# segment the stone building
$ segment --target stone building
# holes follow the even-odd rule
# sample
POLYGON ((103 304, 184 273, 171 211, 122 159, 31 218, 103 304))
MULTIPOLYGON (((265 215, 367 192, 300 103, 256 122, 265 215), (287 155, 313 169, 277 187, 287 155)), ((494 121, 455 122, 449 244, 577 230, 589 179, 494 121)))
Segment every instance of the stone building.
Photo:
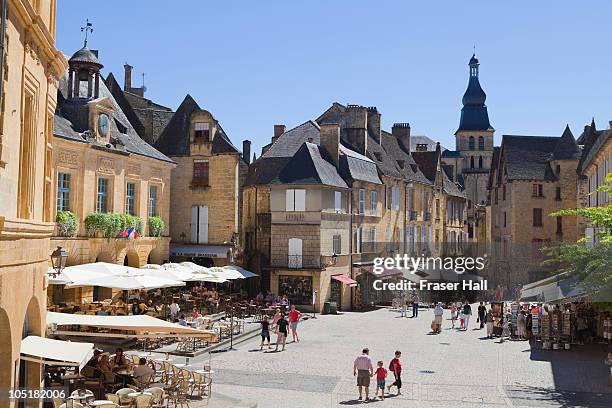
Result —
MULTIPOLYGON (((583 152, 577 170, 579 176, 578 189, 578 207, 603 207, 612 204, 612 194, 605 192, 595 192, 601 186, 606 185, 605 179, 608 174, 612 173, 612 121, 609 122, 609 129, 597 130, 594 120, 587 127, 586 125, 583 132, 576 142, 583 147, 583 152)), ((593 228, 589 226, 583 218, 579 216, 578 223, 578 237, 586 236, 589 243, 596 242, 597 237, 593 228)))
MULTIPOLYGON (((54 199, 51 205, 52 218, 56 219, 58 213, 71 212, 79 222, 79 228, 72 234, 64 232, 59 218, 50 249, 60 246, 69 251, 67 266, 99 261, 123 264, 138 267, 148 263, 161 263, 169 259, 170 185, 170 173, 175 164, 169 158, 142 140, 100 76, 101 64, 96 50, 90 50, 86 45, 69 59, 69 70, 60 81, 54 129, 52 167, 54 182, 54 199), (105 232, 103 227, 96 228, 94 219, 98 213, 109 214, 126 214, 137 218, 135 229, 140 235, 133 240, 120 236, 130 225, 122 226, 120 231, 105 232), (152 217, 158 217, 165 222, 165 229, 159 237, 151 223, 152 217)), ((83 298, 98 300, 109 298, 111 290, 103 288, 77 288, 49 295, 64 301, 77 301, 83 298)))
MULTIPOLYGON (((395 123, 391 133, 381 130, 380 115, 376 108, 335 103, 315 121, 310 121, 288 131, 281 125, 276 125, 271 143, 262 149, 262 156, 250 167, 244 192, 244 243, 249 267, 262 275, 262 288, 281 294, 285 276, 299 275, 307 280, 318 293, 316 309, 328 300, 335 300, 344 308, 383 300, 380 292, 367 291, 373 276, 373 258, 406 252, 416 254, 433 247, 435 235, 441 244, 444 239, 445 190, 442 182, 446 180, 459 191, 459 187, 443 176, 439 176, 441 203, 434 198, 435 183, 426 177, 410 151, 410 126, 406 123, 395 123), (309 190, 333 190, 337 206, 319 207, 298 211, 282 211, 277 190, 294 191, 292 184, 278 175, 300 168, 307 169, 310 163, 319 163, 318 169, 326 169, 340 177, 344 184, 321 183, 321 176, 310 176, 317 187, 302 188, 306 194, 321 194, 309 190), (288 271, 286 266, 278 263, 291 253, 290 239, 304 237, 290 236, 305 229, 313 232, 319 239, 310 250, 314 253, 319 249, 320 264, 307 270, 288 271), (356 280, 361 285, 361 294, 349 285, 356 280), (437 202, 438 220, 432 219, 432 211, 437 202), (435 221, 441 226, 437 234, 433 228, 435 221), (332 250, 323 244, 331 240, 332 250), (344 199, 349 203, 344 209, 344 199), (328 228, 331 221, 335 228, 328 228), (308 214, 312 209, 314 216, 308 214)), ((442 170, 439 147, 437 151, 438 165, 433 171, 442 170)), ((389 271, 387 278, 402 275, 402 271, 389 271)), ((297 179, 303 183, 304 177, 297 179)))
POLYGON ((242 188, 250 159, 250 140, 243 141, 243 154, 234 146, 216 118, 209 112, 200 108, 191 96, 187 95, 155 142, 154 146, 178 164, 172 172, 172 178, 170 198, 172 205, 170 216, 171 255, 174 260, 192 260, 207 266, 216 265, 226 265, 232 261, 233 253, 238 247, 241 224, 242 198, 242 188))
MULTIPOLYGON (((50 262, 49 242, 54 227, 51 211, 53 175, 52 168, 52 139, 58 80, 67 68, 66 59, 55 47, 56 2, 51 0, 3 2, 7 18, 2 30, 0 41, 4 44, 0 72, 0 239, 0 387, 4 392, 13 387, 40 387, 41 365, 20 359, 21 339, 29 335, 45 336, 47 273, 50 262)), ((2 407, 9 407, 17 405, 3 400, 2 407)))
POLYGON ((576 170, 581 152, 569 128, 567 126, 561 137, 524 136, 504 135, 499 153, 491 171, 491 203, 493 260, 490 283, 504 285, 511 289, 517 285, 531 282, 543 277, 547 272, 542 263, 544 256, 540 248, 564 242, 569 243, 576 242, 577 235, 576 217, 550 217, 549 214, 565 208, 577 208, 577 177, 576 170))

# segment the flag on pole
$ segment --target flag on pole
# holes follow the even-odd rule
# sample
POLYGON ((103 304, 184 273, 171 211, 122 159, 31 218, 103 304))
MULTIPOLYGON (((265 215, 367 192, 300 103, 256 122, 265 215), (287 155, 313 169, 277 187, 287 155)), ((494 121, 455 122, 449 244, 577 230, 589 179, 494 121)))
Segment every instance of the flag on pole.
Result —
POLYGON ((127 239, 133 238, 133 235, 135 231, 134 227, 130 227, 128 231, 127 232, 126 240, 127 239))

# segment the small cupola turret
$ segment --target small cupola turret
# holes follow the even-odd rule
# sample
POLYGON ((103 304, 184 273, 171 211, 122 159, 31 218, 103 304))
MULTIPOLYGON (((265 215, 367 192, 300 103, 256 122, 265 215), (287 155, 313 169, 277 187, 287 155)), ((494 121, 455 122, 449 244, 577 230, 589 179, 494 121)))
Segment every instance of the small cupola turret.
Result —
POLYGON ((85 32, 84 46, 74 54, 69 60, 68 98, 78 98, 95 99, 99 97, 100 70, 103 66, 98 59, 98 54, 97 50, 90 50, 87 45, 88 39, 88 33, 93 32, 92 24, 87 19, 85 27, 81 27, 81 31, 85 32))

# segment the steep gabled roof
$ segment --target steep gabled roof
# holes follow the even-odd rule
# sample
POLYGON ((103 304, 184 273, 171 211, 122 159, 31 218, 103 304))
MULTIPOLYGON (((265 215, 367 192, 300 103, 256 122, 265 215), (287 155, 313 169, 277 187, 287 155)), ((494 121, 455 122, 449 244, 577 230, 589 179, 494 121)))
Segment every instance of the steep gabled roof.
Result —
POLYGON ((600 150, 603 149, 606 144, 612 142, 612 129, 601 130, 601 131, 596 130, 593 121, 591 125, 586 127, 579 139, 585 144, 577 170, 579 174, 583 174, 588 166, 590 165, 600 150))
POLYGON ((409 146, 405 146, 403 142, 396 137, 385 131, 381 131, 381 144, 383 148, 396 163, 402 177, 408 181, 426 184, 430 184, 429 180, 424 176, 411 154, 408 153, 410 148, 409 146))
POLYGON ((285 157, 292 157, 302 145, 304 143, 309 141, 316 144, 320 144, 320 135, 319 126, 313 121, 309 120, 296 127, 284 132, 279 138, 260 158, 285 157))
POLYGON ((190 118, 192 113, 201 109, 196 102, 188 93, 166 126, 164 130, 155 143, 155 147, 164 152, 170 156, 181 156, 189 154, 189 140, 190 118))
POLYGON ((319 146, 313 143, 307 142, 303 144, 271 183, 272 184, 296 184, 300 185, 309 184, 320 184, 328 186, 343 188, 349 187, 339 175, 335 166, 323 158, 319 146))
MULTIPOLYGON (((92 101, 84 98, 74 98, 67 101, 68 72, 59 80, 57 104, 54 121, 54 136, 72 140, 82 143, 88 143, 87 133, 89 129, 88 116, 88 103, 92 101)), ((174 163, 171 159, 141 139, 124 112, 105 83, 101 81, 99 85, 99 100, 106 99, 113 105, 115 111, 110 125, 111 139, 117 141, 117 146, 122 146, 127 152, 170 163, 174 163)), ((79 94, 87 95, 87 82, 82 81, 79 94)), ((121 149, 117 149, 118 154, 121 149)))
POLYGON ((503 135, 502 140, 500 159, 505 163, 508 180, 529 180, 552 181, 556 180, 556 178, 550 164, 553 157, 553 152, 560 139, 559 137, 503 135))
POLYGON ((377 184, 382 184, 377 171, 376 164, 368 158, 340 144, 340 173, 345 180, 353 180, 369 182, 377 184))
POLYGON ((412 156, 418 165, 422 173, 431 183, 435 183, 437 171, 437 166, 438 162, 437 157, 437 151, 428 151, 426 152, 412 152, 412 156))
POLYGON ((575 140, 573 135, 568 125, 567 125, 560 139, 555 147, 553 151, 553 160, 564 160, 566 159, 575 160, 580 158, 581 151, 575 140))
POLYGON ((104 81, 106 85, 129 121, 141 138, 145 139, 145 127, 127 99, 122 89, 111 72, 108 75, 104 81))

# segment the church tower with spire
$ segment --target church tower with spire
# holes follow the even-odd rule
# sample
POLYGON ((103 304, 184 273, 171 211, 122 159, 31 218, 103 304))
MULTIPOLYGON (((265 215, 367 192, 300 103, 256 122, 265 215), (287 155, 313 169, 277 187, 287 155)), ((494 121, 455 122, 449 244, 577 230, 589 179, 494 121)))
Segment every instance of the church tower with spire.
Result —
POLYGON ((485 206, 487 201, 487 182, 493 156, 494 146, 494 129, 490 123, 486 103, 486 95, 479 82, 479 61, 474 53, 469 62, 469 82, 462 99, 463 106, 461 112, 459 127, 455 133, 456 141, 456 149, 463 158, 463 166, 461 171, 468 200, 468 234, 470 238, 475 238, 474 228, 477 209, 485 206))

